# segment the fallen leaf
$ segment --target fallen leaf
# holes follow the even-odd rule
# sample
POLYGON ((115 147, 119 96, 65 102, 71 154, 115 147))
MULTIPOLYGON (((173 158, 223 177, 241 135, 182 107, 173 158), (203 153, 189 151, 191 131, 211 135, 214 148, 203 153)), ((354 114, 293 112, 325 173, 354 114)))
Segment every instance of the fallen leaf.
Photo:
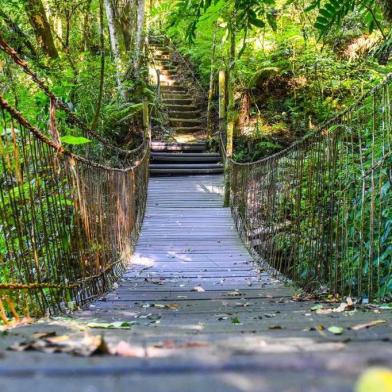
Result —
POLYGON ((319 304, 316 305, 315 304, 312 308, 311 306, 311 311, 315 311, 319 310, 323 308, 323 305, 319 304))
POLYGON ((150 283, 157 285, 163 285, 164 283, 164 279, 160 279, 144 278, 145 282, 150 283))
POLYGON ((40 339, 52 337, 56 336, 56 332, 54 331, 50 331, 52 332, 37 332, 32 334, 32 338, 35 339, 40 339))
POLYGON ((134 326, 135 322, 128 322, 120 321, 118 322, 107 323, 101 322, 91 322, 86 325, 90 328, 103 329, 130 329, 133 324, 134 326))
POLYGON ((332 326, 328 328, 328 331, 333 334, 335 335, 339 335, 343 334, 344 330, 342 327, 334 326, 332 326))
POLYGON ((283 329, 282 326, 278 325, 272 325, 268 326, 268 329, 273 330, 278 330, 283 329))
POLYGON ((241 322, 239 318, 237 317, 233 317, 232 319, 231 317, 231 322, 234 324, 241 324, 241 322))
POLYGON ((359 330, 368 328, 377 326, 383 324, 387 323, 386 322, 385 320, 376 320, 366 323, 358 324, 350 328, 353 329, 351 330, 358 331, 359 330))
POLYGON ((241 303, 243 302, 239 302, 235 303, 235 306, 238 307, 247 307, 252 305, 252 303, 247 302, 241 303))
POLYGON ((120 341, 116 346, 110 348, 110 354, 115 355, 123 357, 140 357, 138 358, 146 357, 146 352, 144 348, 143 347, 139 347, 133 346, 128 343, 124 341, 120 341))
POLYGON ((208 345, 207 343, 203 342, 193 342, 177 343, 172 340, 166 340, 162 342, 154 345, 155 348, 172 349, 181 349, 194 348, 198 348, 207 347, 208 345))
POLYGON ((165 306, 167 309, 176 310, 178 309, 179 305, 174 303, 170 304, 168 304, 165 306))
POLYGON ((230 296, 240 296, 242 295, 241 292, 237 291, 239 290, 233 290, 235 291, 228 292, 227 295, 230 296))
POLYGON ((205 289, 203 287, 199 286, 195 286, 192 290, 192 291, 197 292, 205 292, 205 289))
POLYGON ((215 315, 217 316, 217 320, 220 321, 226 320, 230 317, 229 316, 228 314, 217 314, 219 315, 215 315))
POLYGON ((77 355, 86 357, 96 355, 108 354, 110 353, 107 345, 102 336, 86 336, 81 340, 72 340, 69 336, 63 335, 65 336, 58 336, 45 339, 39 339, 17 343, 9 347, 9 350, 16 351, 37 351, 47 353, 71 353, 77 355))

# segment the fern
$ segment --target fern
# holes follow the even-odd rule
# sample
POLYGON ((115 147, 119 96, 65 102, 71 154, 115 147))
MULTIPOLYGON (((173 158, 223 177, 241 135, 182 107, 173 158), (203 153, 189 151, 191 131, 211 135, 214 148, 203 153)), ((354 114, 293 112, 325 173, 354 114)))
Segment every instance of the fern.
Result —
POLYGON ((320 4, 320 0, 316 0, 305 10, 309 11, 315 8, 319 8, 319 12, 314 26, 319 32, 321 37, 325 35, 335 26, 341 26, 343 20, 346 15, 355 10, 357 10, 362 17, 364 23, 370 32, 377 28, 378 28, 384 37, 384 33, 379 20, 382 19, 379 6, 375 0, 328 0, 321 8, 320 4))
POLYGON ((319 9, 319 14, 316 20, 315 24, 315 28, 317 28, 322 36, 326 34, 334 25, 340 25, 343 19, 350 11, 354 10, 355 6, 355 0, 329 0, 324 6, 319 9))

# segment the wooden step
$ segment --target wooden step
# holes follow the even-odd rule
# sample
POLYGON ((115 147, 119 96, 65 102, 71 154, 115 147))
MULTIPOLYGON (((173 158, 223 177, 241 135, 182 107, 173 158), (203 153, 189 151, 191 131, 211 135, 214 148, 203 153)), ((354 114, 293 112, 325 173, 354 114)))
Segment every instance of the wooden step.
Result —
POLYGON ((210 164, 150 164, 150 175, 184 175, 207 174, 219 174, 223 172, 223 164, 215 164, 210 164))
POLYGON ((178 152, 201 152, 206 151, 208 145, 204 142, 192 143, 169 143, 154 141, 151 145, 152 152, 171 152, 169 151, 178 152))
POLYGON ((151 156, 151 161, 155 163, 158 162, 189 162, 198 163, 196 162, 203 163, 210 162, 216 163, 220 162, 221 158, 220 154, 216 153, 159 153, 153 152, 151 156))

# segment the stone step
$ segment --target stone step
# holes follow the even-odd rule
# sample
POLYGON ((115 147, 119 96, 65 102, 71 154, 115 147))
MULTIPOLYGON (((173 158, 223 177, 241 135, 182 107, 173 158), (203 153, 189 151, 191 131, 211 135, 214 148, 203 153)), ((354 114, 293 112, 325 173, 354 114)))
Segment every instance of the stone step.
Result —
POLYGON ((169 143, 157 141, 152 141, 151 148, 152 152, 182 152, 187 153, 198 152, 202 152, 206 151, 207 147, 206 142, 188 143, 169 143))
POLYGON ((176 81, 172 80, 167 80, 163 79, 162 81, 161 79, 161 87, 182 87, 184 83, 176 81))
POLYGON ((173 152, 169 153, 153 152, 151 156, 151 161, 155 163, 159 162, 174 163, 181 163, 179 162, 185 163, 189 162, 196 163, 205 163, 207 162, 212 163, 216 163, 220 162, 221 158, 220 154, 216 153, 177 153, 173 152))
POLYGON ((194 110, 190 111, 186 110, 182 110, 176 111, 168 110, 168 111, 170 118, 187 119, 198 119, 201 117, 201 113, 200 110, 194 110))
POLYGON ((177 68, 178 64, 178 62, 174 60, 170 59, 164 59, 158 60, 154 59, 157 64, 164 67, 169 68, 177 68))
POLYGON ((202 133, 205 132, 205 128, 201 126, 196 126, 190 127, 192 126, 186 127, 183 126, 179 127, 172 127, 172 129, 174 132, 186 134, 198 133, 202 133))
POLYGON ((161 75, 164 75, 170 77, 177 78, 178 76, 177 69, 171 69, 163 68, 163 66, 160 70, 161 75))
POLYGON ((193 105, 169 104, 165 104, 165 106, 169 112, 174 111, 172 112, 183 111, 194 111, 198 110, 197 106, 193 105))
POLYGON ((154 54, 154 59, 159 61, 164 60, 170 60, 171 54, 169 53, 163 53, 159 52, 161 53, 154 54))
POLYGON ((187 89, 185 87, 175 86, 161 86, 162 93, 163 92, 171 92, 176 93, 187 92, 187 89))
POLYGON ((170 125, 177 128, 178 127, 192 127, 196 126, 200 127, 202 123, 202 120, 199 118, 169 118, 169 121, 170 125))
POLYGON ((186 99, 192 99, 192 97, 189 93, 185 92, 178 92, 166 91, 162 91, 162 95, 164 99, 175 99, 179 100, 186 99))
POLYGON ((192 105, 193 103, 193 99, 189 98, 177 99, 169 99, 171 98, 165 99, 165 98, 161 101, 166 105, 192 105))

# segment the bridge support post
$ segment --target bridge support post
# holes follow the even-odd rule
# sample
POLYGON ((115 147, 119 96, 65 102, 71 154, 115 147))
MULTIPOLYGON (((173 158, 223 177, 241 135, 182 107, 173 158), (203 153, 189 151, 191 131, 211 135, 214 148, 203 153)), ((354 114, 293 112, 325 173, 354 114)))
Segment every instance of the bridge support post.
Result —
POLYGON ((149 101, 145 100, 143 102, 143 125, 145 138, 148 139, 150 144, 151 144, 151 135, 150 118, 149 111, 148 102, 149 101))
POLYGON ((222 69, 219 73, 219 128, 220 132, 224 132, 225 130, 226 108, 226 72, 222 69))
POLYGON ((224 206, 228 207, 230 203, 230 160, 232 156, 233 148, 233 143, 234 121, 227 122, 226 113, 226 97, 227 93, 226 88, 226 73, 223 69, 219 73, 219 127, 221 133, 226 133, 226 146, 225 144, 226 151, 224 183, 225 190, 224 193, 224 206))
POLYGON ((230 196, 231 180, 230 182, 231 176, 231 161, 233 150, 233 143, 234 125, 234 121, 230 120, 227 125, 226 146, 225 172, 224 177, 225 177, 224 202, 224 207, 230 207, 230 196))

